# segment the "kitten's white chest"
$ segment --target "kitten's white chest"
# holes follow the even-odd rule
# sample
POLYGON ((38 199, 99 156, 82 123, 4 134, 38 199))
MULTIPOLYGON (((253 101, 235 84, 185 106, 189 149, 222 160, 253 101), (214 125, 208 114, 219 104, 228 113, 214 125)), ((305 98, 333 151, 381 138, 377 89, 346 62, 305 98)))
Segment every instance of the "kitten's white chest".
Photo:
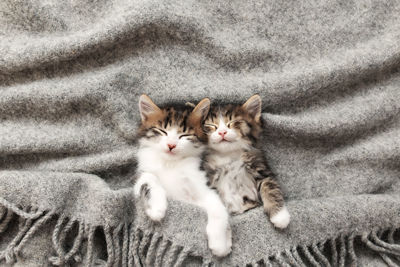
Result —
POLYGON ((174 161, 166 161, 158 157, 154 154, 150 152, 144 153, 146 152, 140 151, 143 153, 139 153, 140 160, 139 169, 143 172, 149 172, 154 174, 166 192, 168 197, 178 200, 188 202, 194 204, 198 201, 200 193, 198 188, 204 188, 206 183, 206 177, 204 172, 199 170, 200 162, 200 158, 187 158, 174 161))
POLYGON ((178 171, 172 168, 165 168, 161 173, 157 173, 161 184, 165 189, 169 197, 182 201, 185 201, 190 203, 194 203, 198 200, 197 185, 202 179, 200 171, 180 169, 178 171), (194 181, 197 177, 200 181, 194 181))

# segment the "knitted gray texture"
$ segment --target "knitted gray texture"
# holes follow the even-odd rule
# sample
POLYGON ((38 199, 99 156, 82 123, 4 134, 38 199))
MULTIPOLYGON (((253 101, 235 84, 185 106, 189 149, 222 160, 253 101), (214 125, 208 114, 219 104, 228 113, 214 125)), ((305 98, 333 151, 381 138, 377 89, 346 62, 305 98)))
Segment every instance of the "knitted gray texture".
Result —
POLYGON ((34 0, 0 0, 0 264, 13 263, 17 266, 76 265, 108 264, 108 266, 206 265, 212 262, 219 266, 270 264, 306 266, 314 264, 347 266, 353 264, 399 264, 400 183, 400 4, 395 1, 303 1, 253 0, 245 1, 139 0, 54 1, 34 0), (215 103, 242 103, 256 92, 262 97, 265 132, 262 140, 265 154, 283 189, 292 218, 289 228, 282 231, 275 230, 260 208, 232 218, 233 250, 231 255, 223 259, 213 258, 208 249, 205 232, 206 216, 204 211, 186 204, 170 201, 167 215, 162 224, 152 225, 132 196, 132 188, 135 172, 135 133, 139 123, 138 96, 145 92, 158 104, 195 101, 207 96, 215 103))

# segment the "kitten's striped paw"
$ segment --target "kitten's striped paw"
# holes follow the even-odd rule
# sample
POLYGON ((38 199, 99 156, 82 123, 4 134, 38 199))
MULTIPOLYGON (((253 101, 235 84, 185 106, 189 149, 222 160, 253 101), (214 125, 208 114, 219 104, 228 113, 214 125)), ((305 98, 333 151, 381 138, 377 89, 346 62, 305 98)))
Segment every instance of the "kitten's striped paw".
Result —
POLYGON ((274 225, 274 226, 278 228, 283 229, 287 227, 290 221, 290 215, 286 207, 285 206, 280 210, 275 214, 276 215, 271 216, 270 220, 274 225))

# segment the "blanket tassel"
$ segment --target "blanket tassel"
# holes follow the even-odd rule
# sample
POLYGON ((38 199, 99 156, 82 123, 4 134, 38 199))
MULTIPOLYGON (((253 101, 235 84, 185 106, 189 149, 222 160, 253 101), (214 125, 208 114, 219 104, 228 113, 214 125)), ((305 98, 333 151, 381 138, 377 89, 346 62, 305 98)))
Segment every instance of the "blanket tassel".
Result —
POLYGON ((311 250, 318 259, 320 263, 322 263, 323 266, 329 267, 331 266, 328 259, 324 256, 322 251, 320 247, 315 244, 314 243, 311 247, 311 250))
POLYGON ((155 233, 152 237, 150 244, 148 248, 148 250, 145 261, 147 267, 148 266, 152 266, 152 262, 153 262, 156 250, 159 243, 161 239, 161 235, 157 233, 155 233))
POLYGON ((0 217, 4 217, 0 219, 0 233, 3 233, 7 228, 9 223, 13 217, 14 213, 10 210, 12 209, 7 209, 3 207, 2 211, 2 215, 0 217))
POLYGON ((171 246, 168 252, 166 264, 165 266, 173 266, 173 263, 176 261, 177 257, 178 254, 181 248, 180 246, 175 245, 171 245, 171 246))
POLYGON ((162 263, 164 255, 166 251, 170 244, 169 240, 163 239, 160 246, 159 247, 157 251, 155 265, 153 266, 163 266, 162 263))
POLYGON ((73 258, 77 262, 81 262, 81 258, 78 252, 83 240, 84 232, 84 223, 73 220, 68 220, 65 215, 61 215, 58 219, 52 237, 53 245, 56 251, 57 255, 49 258, 49 261, 54 265, 60 266, 64 265, 68 262, 73 258), (72 248, 66 253, 64 250, 64 242, 67 235, 75 224, 77 224, 78 230, 77 228, 78 233, 73 242, 72 248), (68 222, 64 225, 65 220, 68 222))
MULTIPOLYGON (((139 229, 134 229, 132 224, 129 228, 125 225, 125 229, 122 229, 122 251, 127 251, 122 253, 122 260, 123 264, 119 265, 120 260, 116 261, 117 265, 115 266, 172 266, 177 267, 181 266, 185 260, 190 254, 191 250, 188 248, 184 248, 181 246, 175 245, 169 240, 164 238, 160 233, 149 231, 142 231, 139 229)), ((114 252, 119 251, 118 245, 114 247, 114 252)), ((114 239, 114 245, 115 245, 117 239, 114 239)), ((114 238, 116 233, 114 232, 114 238)))
POLYGON ((279 265, 280 266, 285 267, 289 267, 292 266, 287 263, 285 258, 284 257, 283 253, 278 254, 275 258, 275 259, 279 265))
POLYGON ((300 267, 305 267, 305 265, 303 261, 298 252, 297 247, 293 247, 290 252, 291 252, 297 263, 300 267))
MULTIPOLYGON (((16 258, 20 253, 24 246, 37 230, 51 218, 53 214, 53 212, 38 211, 37 209, 26 208, 24 211, 20 211, 19 214, 21 214, 20 218, 19 229, 16 235, 6 248, 6 249, 0 252, 0 260, 5 259, 6 263, 10 264, 15 262, 16 258), (41 214, 38 216, 39 212, 41 214)), ((2 217, 0 225, 0 233, 5 231, 9 223, 12 219, 15 212, 9 208, 5 207, 2 207, 2 217)))
MULTIPOLYGON (((293 266, 298 267, 313 266, 317 267, 322 266, 349 266, 353 267, 357 266, 357 256, 354 250, 354 240, 356 236, 353 232, 347 239, 343 233, 338 238, 334 238, 326 241, 312 244, 308 246, 303 246, 293 247, 275 255, 268 257, 268 260, 263 259, 264 265, 271 266, 293 266), (330 253, 326 252, 330 248, 330 253), (339 253, 336 251, 339 247, 339 253)), ((253 261, 250 266, 258 266, 253 261)), ((393 233, 389 234, 392 238, 393 233)), ((385 244, 388 248, 389 244, 385 244)), ((393 249, 393 245, 389 246, 393 249)))
POLYGON ((341 234, 340 237, 340 243, 339 260, 339 267, 343 267, 345 266, 346 258, 346 245, 345 238, 344 234, 341 234))
POLYGON ((87 240, 88 238, 87 245, 86 266, 89 267, 94 265, 93 258, 93 252, 94 240, 94 236, 96 229, 96 227, 92 226, 87 228, 87 240))
POLYGON ((106 225, 104 228, 104 232, 106 240, 107 254, 107 267, 112 267, 114 264, 115 257, 114 252, 114 248, 112 240, 113 240, 112 236, 112 232, 110 228, 110 226, 106 225))
POLYGON ((128 265, 129 249, 129 224, 127 223, 125 223, 122 230, 122 262, 121 266, 124 267, 130 266, 128 265))
POLYGON ((312 265, 313 266, 317 267, 321 267, 321 266, 315 258, 311 253, 309 248, 307 247, 302 247, 302 250, 304 254, 307 259, 312 265))
POLYGON ((294 255, 293 251, 291 250, 285 250, 285 252, 284 253, 288 260, 288 262, 290 266, 301 267, 301 266, 298 261, 294 255))
POLYGON ((400 245, 394 244, 394 240, 393 236, 396 229, 391 229, 388 234, 388 243, 381 239, 383 233, 379 234, 377 229, 374 229, 371 233, 366 232, 362 234, 362 240, 367 247, 376 252, 377 252, 386 263, 389 267, 395 266, 399 265, 393 261, 395 260, 400 261, 400 245))
POLYGON ((329 246, 330 244, 332 258, 331 259, 332 266, 337 266, 338 258, 337 248, 336 241, 333 237, 331 240, 330 238, 329 246))
POLYGON ((134 235, 132 239, 132 245, 131 250, 133 254, 133 256, 132 254, 134 266, 140 266, 142 265, 140 261, 139 251, 138 250, 140 245, 140 241, 142 237, 142 234, 140 230, 138 229, 136 229, 134 233, 134 235))
POLYGON ((134 266, 134 247, 135 233, 135 229, 134 231, 132 224, 129 228, 129 234, 128 251, 128 266, 134 266))

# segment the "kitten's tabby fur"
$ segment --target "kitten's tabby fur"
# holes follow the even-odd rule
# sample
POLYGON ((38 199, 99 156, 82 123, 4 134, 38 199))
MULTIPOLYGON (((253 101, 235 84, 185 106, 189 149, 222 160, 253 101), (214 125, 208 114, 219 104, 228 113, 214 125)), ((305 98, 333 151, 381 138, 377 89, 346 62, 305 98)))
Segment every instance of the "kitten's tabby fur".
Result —
POLYGON ((206 229, 209 247, 215 256, 225 256, 231 252, 231 233, 229 223, 229 215, 218 194, 207 186, 206 173, 200 169, 202 156, 205 150, 207 142, 207 135, 203 132, 202 124, 209 110, 210 103, 209 99, 203 99, 195 108, 183 107, 172 107, 160 108, 152 102, 148 96, 142 95, 139 101, 140 112, 142 120, 142 124, 139 130, 138 169, 140 175, 134 186, 135 196, 143 199, 146 214, 154 221, 161 221, 165 215, 167 207, 167 197, 186 202, 201 207, 207 212, 208 220, 206 229))
POLYGON ((228 105, 212 107, 205 122, 205 129, 209 137, 209 150, 204 163, 204 169, 208 172, 209 185, 213 188, 217 190, 230 213, 239 214, 262 204, 266 213, 270 215, 270 220, 277 228, 286 228, 290 220, 289 214, 284 204, 283 196, 279 186, 273 174, 268 166, 261 150, 258 145, 258 140, 262 131, 263 125, 261 118, 261 98, 257 95, 253 95, 244 105, 228 105))

